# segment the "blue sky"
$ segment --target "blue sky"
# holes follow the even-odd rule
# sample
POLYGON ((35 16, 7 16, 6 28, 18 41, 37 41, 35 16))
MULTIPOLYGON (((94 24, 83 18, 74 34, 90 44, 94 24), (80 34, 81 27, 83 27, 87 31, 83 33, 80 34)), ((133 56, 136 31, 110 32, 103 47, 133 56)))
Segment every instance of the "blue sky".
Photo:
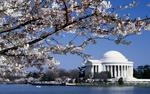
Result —
MULTIPOLYGON (((140 35, 136 35, 130 36, 126 39, 133 42, 131 43, 133 44, 128 45, 130 46, 124 45, 118 45, 111 41, 105 40, 98 40, 97 44, 96 45, 92 45, 88 46, 85 50, 85 52, 90 53, 93 57, 93 59, 100 59, 105 52, 111 50, 115 50, 119 51, 123 54, 130 60, 134 62, 135 62, 134 65, 135 67, 139 65, 149 64, 150 62, 150 31, 142 31, 142 34, 140 35)), ((123 10, 119 10, 116 12, 120 14, 118 15, 123 15, 127 13, 131 13, 130 14, 132 18, 138 17, 142 17, 142 18, 146 16, 150 17, 150 7, 144 6, 148 3, 150 3, 150 0, 136 0, 138 5, 138 6, 132 9, 123 10)), ((62 63, 58 66, 61 68, 64 68, 68 70, 71 69, 78 68, 76 67, 80 66, 83 61, 81 57, 73 55, 55 55, 55 58, 59 60, 62 63)), ((123 5, 127 3, 132 0, 111 0, 113 6, 117 6, 117 5, 121 4, 123 5)))

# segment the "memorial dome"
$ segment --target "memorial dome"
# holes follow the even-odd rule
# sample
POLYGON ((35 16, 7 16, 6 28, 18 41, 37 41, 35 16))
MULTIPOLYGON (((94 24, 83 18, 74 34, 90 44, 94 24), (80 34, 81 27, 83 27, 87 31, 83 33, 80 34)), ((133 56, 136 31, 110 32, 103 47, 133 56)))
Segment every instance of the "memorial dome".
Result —
POLYGON ((115 62, 113 63, 117 62, 115 63, 120 62, 128 62, 128 60, 124 55, 117 51, 109 51, 105 53, 102 58, 101 61, 106 62, 115 62))

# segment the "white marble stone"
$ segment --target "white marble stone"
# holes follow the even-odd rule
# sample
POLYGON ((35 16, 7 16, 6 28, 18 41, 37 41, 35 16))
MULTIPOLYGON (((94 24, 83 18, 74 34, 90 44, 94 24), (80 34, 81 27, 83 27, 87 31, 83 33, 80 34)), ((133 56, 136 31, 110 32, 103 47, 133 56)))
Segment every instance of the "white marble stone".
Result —
POLYGON ((89 72, 85 74, 87 75, 91 74, 94 75, 94 73, 99 73, 103 71, 109 71, 111 73, 111 77, 118 79, 122 77, 124 79, 128 79, 129 81, 132 77, 133 79, 133 62, 129 61, 124 55, 117 51, 110 51, 106 52, 100 60, 87 60, 87 62, 85 62, 86 70, 85 72, 89 72), (94 66, 98 66, 98 69, 95 69, 95 72, 94 70, 94 66), (130 67, 127 67, 128 66, 130 67))
POLYGON ((94 73, 99 73, 103 71, 109 71, 111 75, 112 79, 109 80, 113 81, 115 78, 116 82, 119 78, 123 78, 124 81, 131 83, 145 83, 150 82, 150 79, 137 79, 133 77, 133 62, 128 60, 124 55, 117 51, 109 51, 107 52, 106 52, 100 60, 88 60, 84 63, 86 67, 85 72, 86 75, 90 75, 88 76, 90 77, 94 75, 94 73), (94 67, 95 65, 95 69, 94 71, 94 67))

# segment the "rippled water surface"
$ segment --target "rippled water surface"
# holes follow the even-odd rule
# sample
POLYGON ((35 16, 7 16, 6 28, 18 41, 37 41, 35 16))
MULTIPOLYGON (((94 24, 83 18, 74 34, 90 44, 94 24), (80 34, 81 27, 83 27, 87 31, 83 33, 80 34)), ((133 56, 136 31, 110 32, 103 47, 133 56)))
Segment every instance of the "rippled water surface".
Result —
POLYGON ((1 84, 0 87, 0 94, 150 94, 150 88, 146 87, 86 87, 70 86, 40 86, 24 85, 16 85, 10 84, 12 85, 7 85, 1 84))

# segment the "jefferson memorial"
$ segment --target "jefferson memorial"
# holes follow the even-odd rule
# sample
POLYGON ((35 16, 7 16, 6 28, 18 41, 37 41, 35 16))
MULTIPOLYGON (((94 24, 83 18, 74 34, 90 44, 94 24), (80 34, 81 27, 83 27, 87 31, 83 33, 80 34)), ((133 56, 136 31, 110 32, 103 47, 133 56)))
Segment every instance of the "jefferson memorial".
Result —
POLYGON ((85 75, 89 75, 93 76, 96 73, 101 73, 99 72, 105 71, 110 72, 112 80, 113 79, 118 80, 119 78, 123 78, 124 81, 138 81, 136 82, 142 81, 140 82, 146 81, 150 81, 150 79, 137 79, 133 77, 133 66, 134 62, 128 60, 124 55, 117 51, 109 51, 105 53, 100 60, 88 60, 84 63, 86 67, 85 70, 85 75))

